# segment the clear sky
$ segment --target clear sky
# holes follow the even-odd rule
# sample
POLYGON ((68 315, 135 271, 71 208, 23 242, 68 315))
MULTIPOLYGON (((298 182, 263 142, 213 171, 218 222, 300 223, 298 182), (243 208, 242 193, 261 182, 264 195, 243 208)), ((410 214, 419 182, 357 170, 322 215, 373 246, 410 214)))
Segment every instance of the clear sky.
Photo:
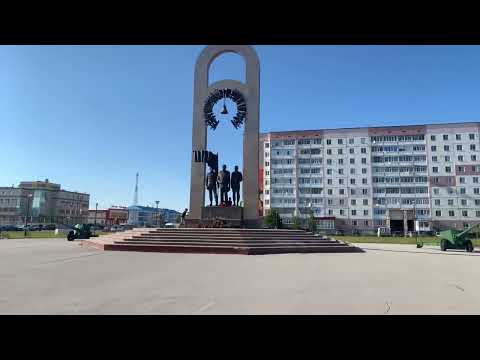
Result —
MULTIPOLYGON (((178 210, 188 207, 189 196, 194 63, 203 46, 0 46, 0 186, 7 186, 28 180, 48 180, 61 184, 64 189, 91 193, 90 206, 131 205, 133 199, 135 172, 140 172, 139 203, 153 206, 155 200, 160 200, 160 206, 178 210)), ((260 59, 261 71, 261 131, 266 131, 473 121, 480 121, 480 46, 255 46, 260 59)), ((209 135, 209 149, 220 152, 221 161, 231 168, 237 164, 241 166, 242 130, 234 130, 229 121, 222 121, 217 131, 209 135)), ((226 78, 244 80, 243 60, 235 54, 226 54, 216 60, 211 69, 211 82, 226 78)))

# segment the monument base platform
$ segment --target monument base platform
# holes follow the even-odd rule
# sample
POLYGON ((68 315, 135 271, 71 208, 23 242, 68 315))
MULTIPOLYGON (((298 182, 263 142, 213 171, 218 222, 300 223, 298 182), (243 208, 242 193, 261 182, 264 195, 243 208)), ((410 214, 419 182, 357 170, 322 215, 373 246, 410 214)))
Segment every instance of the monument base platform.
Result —
POLYGON ((301 230, 242 229, 190 229, 186 228, 176 229, 164 228, 160 229, 137 229, 88 239, 81 242, 82 246, 100 250, 121 251, 156 252, 196 253, 223 254, 264 255, 271 254, 300 253, 362 253, 362 249, 341 241, 317 236, 301 230))

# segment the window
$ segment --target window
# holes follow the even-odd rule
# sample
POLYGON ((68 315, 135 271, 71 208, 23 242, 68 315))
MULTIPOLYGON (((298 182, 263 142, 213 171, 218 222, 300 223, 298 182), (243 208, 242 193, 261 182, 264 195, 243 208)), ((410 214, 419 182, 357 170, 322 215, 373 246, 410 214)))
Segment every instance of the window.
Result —
POLYGON ((462 145, 458 144, 457 147, 457 151, 462 151, 463 147, 462 149, 462 145))
POLYGON ((332 163, 332 159, 327 159, 327 165, 331 165, 332 163))
POLYGON ((464 160, 464 159, 463 155, 459 155, 458 157, 458 161, 463 162, 464 160))
POLYGON ((465 178, 464 177, 460 177, 460 179, 459 177, 460 183, 464 184, 465 182, 465 178))
POLYGON ((350 189, 350 191, 351 195, 355 195, 356 192, 355 189, 350 189))
POLYGON ((443 135, 443 140, 447 141, 448 139, 448 135, 443 135))
POLYGON ((448 166, 446 167, 445 168, 445 172, 450 173, 451 172, 451 168, 452 167, 448 166))
POLYGON ((462 210, 462 216, 464 217, 468 217, 468 211, 466 210, 462 210))
POLYGON ((445 162, 450 162, 450 156, 446 155, 448 156, 445 156, 445 162))
POLYGON ((270 165, 270 164, 267 160, 265 163, 265 167, 271 166, 270 165))
POLYGON ((431 146, 431 151, 434 152, 438 149, 437 148, 436 146, 431 146))
POLYGON ((332 150, 331 149, 327 149, 327 155, 331 155, 332 154, 332 150))
POLYGON ((327 169, 327 174, 330 175, 332 174, 332 169, 327 169))
POLYGON ((298 141, 298 145, 309 145, 311 141, 310 139, 299 139, 298 141))
MULTIPOLYGON (((344 169, 338 169, 338 171, 339 175, 343 175, 344 173, 344 169)), ((341 180, 343 180, 342 178, 341 180)))
POLYGON ((449 145, 444 145, 444 151, 449 151, 449 145))
POLYGON ((344 163, 344 159, 339 159, 338 161, 339 165, 343 165, 344 163))
POLYGON ((340 209, 340 213, 339 211, 340 215, 344 216, 342 215, 344 215, 344 210, 342 209, 340 209))
POLYGON ((474 193, 475 195, 479 195, 480 193, 480 189, 478 188, 474 188, 474 193))
POLYGON ((331 145, 331 139, 327 139, 326 142, 327 145, 331 145))
POLYGON ((455 215, 455 211, 453 210, 449 210, 449 215, 450 217, 454 217, 455 215))
MULTIPOLYGON (((355 220, 353 220, 352 223, 353 226, 357 226, 357 221, 355 220)), ((356 215, 356 210, 355 213, 356 215)))
POLYGON ((460 188, 460 194, 465 194, 466 193, 466 189, 464 188, 460 188))
POLYGON ((350 158, 350 164, 355 164, 355 159, 354 158, 350 158))
POLYGON ((356 199, 351 199, 351 205, 354 206, 356 205, 356 199))
POLYGON ((345 203, 345 199, 340 199, 339 203, 340 205, 344 205, 345 203))
POLYGON ((432 167, 432 172, 434 173, 438 173, 438 167, 432 167))
POLYGON ((477 210, 476 213, 476 217, 480 217, 480 211, 477 210))
POLYGON ((366 148, 361 148, 361 152, 362 154, 366 154, 367 150, 366 152, 366 148))
POLYGON ((436 210, 435 212, 435 216, 440 217, 441 217, 441 211, 440 210, 436 210))
POLYGON ((463 206, 467 206, 467 200, 465 199, 461 199, 461 205, 463 206))
POLYGON ((436 206, 440 206, 440 199, 435 199, 435 204, 436 206))
POLYGON ((339 193, 340 195, 344 195, 345 193, 344 189, 339 189, 339 193))
POLYGON ((339 139, 337 140, 338 144, 338 145, 342 145, 343 143, 343 139, 339 139))
POLYGON ((363 178, 362 180, 362 184, 367 184, 367 178, 363 178))
POLYGON ((350 184, 355 185, 355 179, 353 178, 351 179, 350 180, 350 184))
POLYGON ((438 161, 437 156, 432 156, 432 162, 437 162, 438 161))
POLYGON ((327 185, 332 185, 332 179, 327 179, 327 185))
POLYGON ((269 195, 269 191, 267 188, 265 191, 265 195, 269 195))
POLYGON ((350 148, 349 151, 350 154, 354 154, 354 148, 350 148))
POLYGON ((435 135, 431 135, 431 141, 435 141, 436 140, 436 136, 435 135))
POLYGON ((362 189, 362 194, 364 195, 368 195, 368 189, 362 189))
POLYGON ((333 215, 333 210, 331 209, 329 209, 328 212, 329 215, 333 215))
POLYGON ((349 144, 354 144, 354 138, 350 138, 349 140, 349 144))
POLYGON ((361 144, 365 144, 366 140, 365 138, 361 138, 361 144))
POLYGON ((433 191, 435 195, 439 195, 439 188, 434 188, 433 191))
POLYGON ((477 177, 473 177, 473 183, 479 183, 479 178, 477 177))
POLYGON ((477 159, 476 155, 471 155, 471 161, 477 161, 477 159))
POLYGON ((327 192, 328 195, 332 195, 333 194, 333 190, 332 189, 328 189, 327 192))
POLYGON ((353 174, 351 175, 355 174, 355 168, 351 168, 350 170, 350 174, 353 174))
POLYGON ((476 145, 475 144, 471 144, 470 146, 470 150, 473 151, 477 150, 476 149, 476 145))
POLYGON ((352 216, 356 216, 357 212, 356 210, 351 210, 351 212, 352 216))
POLYGON ((268 158, 269 157, 269 153, 267 152, 265 152, 265 157, 268 158))
POLYGON ((480 206, 480 199, 475 199, 475 205, 480 206))
POLYGON ((456 140, 461 140, 461 134, 456 134, 456 140))
POLYGON ((448 199, 448 204, 449 206, 453 206, 454 204, 454 200, 452 199, 448 199))
POLYGON ((470 140, 474 140, 475 138, 475 134, 469 134, 469 138, 470 140))
POLYGON ((458 166, 457 170, 459 171, 457 172, 465 172, 465 168, 462 166, 458 166))
POLYGON ((362 168, 362 174, 367 174, 367 168, 362 168))
POLYGON ((363 199, 363 205, 366 206, 368 205, 368 199, 363 199))
POLYGON ((367 163, 367 159, 366 158, 362 158, 361 162, 362 164, 366 164, 367 163))
POLYGON ((343 149, 337 149, 339 155, 342 155, 343 153, 343 149))
POLYGON ((368 216, 368 210, 364 210, 363 213, 364 216, 368 216))

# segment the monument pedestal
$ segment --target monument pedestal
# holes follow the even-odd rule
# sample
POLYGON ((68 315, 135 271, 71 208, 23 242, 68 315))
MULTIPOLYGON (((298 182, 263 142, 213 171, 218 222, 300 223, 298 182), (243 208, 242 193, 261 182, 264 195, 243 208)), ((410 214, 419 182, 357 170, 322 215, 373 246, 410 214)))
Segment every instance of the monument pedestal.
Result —
POLYGON ((205 206, 201 208, 201 219, 189 219, 187 216, 186 223, 186 227, 217 227, 238 228, 243 227, 244 223, 243 218, 243 207, 233 206, 229 207, 211 206, 205 206))

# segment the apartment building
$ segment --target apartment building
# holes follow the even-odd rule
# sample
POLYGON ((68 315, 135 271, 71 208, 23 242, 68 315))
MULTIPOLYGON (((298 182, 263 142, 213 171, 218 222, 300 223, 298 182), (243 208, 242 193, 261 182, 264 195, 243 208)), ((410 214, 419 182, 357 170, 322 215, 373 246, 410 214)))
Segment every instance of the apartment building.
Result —
POLYGON ((285 223, 291 222, 293 215, 304 219, 312 211, 321 228, 350 230, 373 231, 382 225, 398 232, 413 231, 415 227, 420 230, 439 230, 450 227, 462 228, 480 222, 480 153, 479 122, 423 125, 278 132, 265 133, 260 137, 261 191, 261 208, 264 215, 273 208, 279 211, 285 223))

